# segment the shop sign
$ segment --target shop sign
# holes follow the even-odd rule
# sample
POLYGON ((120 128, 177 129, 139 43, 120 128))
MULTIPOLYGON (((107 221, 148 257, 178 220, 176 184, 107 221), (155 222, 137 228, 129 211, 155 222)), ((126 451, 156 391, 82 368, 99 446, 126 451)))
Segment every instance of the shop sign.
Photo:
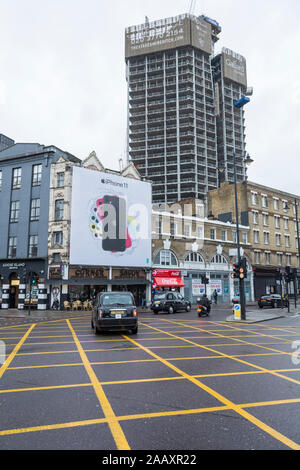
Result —
POLYGON ((108 269, 102 268, 77 268, 71 267, 73 268, 69 268, 69 279, 108 279, 108 269))
POLYGON ((205 285, 198 280, 196 279, 192 279, 192 295, 194 296, 203 295, 205 292, 205 285))
POLYGON ((181 276, 181 271, 179 270, 158 269, 157 269, 154 269, 152 272, 153 277, 173 278, 180 278, 181 276))
POLYGON ((112 274, 112 278, 115 279, 130 279, 145 280, 146 278, 146 274, 145 270, 135 269, 113 269, 112 274))
POLYGON ((222 280, 210 280, 209 286, 211 291, 214 292, 212 291, 216 290, 218 295, 222 295, 223 292, 222 287, 222 280))
POLYGON ((50 267, 49 270, 49 278, 52 279, 61 279, 61 271, 60 267, 50 267))
POLYGON ((3 263, 2 266, 3 268, 7 268, 11 270, 13 270, 17 269, 21 267, 25 267, 25 263, 3 263))

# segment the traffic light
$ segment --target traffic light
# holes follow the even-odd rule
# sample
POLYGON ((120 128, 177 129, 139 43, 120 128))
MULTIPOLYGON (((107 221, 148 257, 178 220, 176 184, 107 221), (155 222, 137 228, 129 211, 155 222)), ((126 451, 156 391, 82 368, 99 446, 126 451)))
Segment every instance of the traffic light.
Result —
POLYGON ((242 257, 244 258, 241 258, 240 268, 240 272, 241 274, 241 269, 243 269, 242 273, 244 274, 244 278, 247 278, 247 262, 246 258, 242 257))
POLYGON ((240 268, 239 264, 233 264, 233 272, 231 273, 231 277, 232 279, 237 278, 241 277, 240 276, 240 268))
POLYGON ((37 286, 39 282, 39 278, 37 274, 33 273, 31 273, 31 285, 33 286, 37 286))
POLYGON ((205 275, 201 275, 201 280, 203 284, 209 284, 209 280, 205 275))
POLYGON ((246 259, 244 258, 242 258, 240 264, 233 264, 233 271, 231 274, 231 278, 233 279, 237 278, 238 279, 244 279, 247 275, 246 259))
POLYGON ((294 278, 294 274, 291 270, 290 266, 286 266, 285 271, 285 280, 287 283, 292 282, 294 278))

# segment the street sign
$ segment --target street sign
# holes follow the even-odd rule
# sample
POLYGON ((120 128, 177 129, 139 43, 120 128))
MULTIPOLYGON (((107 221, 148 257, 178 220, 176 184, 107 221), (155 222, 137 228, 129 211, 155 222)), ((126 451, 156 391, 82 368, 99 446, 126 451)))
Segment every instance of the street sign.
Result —
POLYGON ((239 304, 235 304, 234 307, 234 319, 237 320, 241 320, 241 305, 239 304))

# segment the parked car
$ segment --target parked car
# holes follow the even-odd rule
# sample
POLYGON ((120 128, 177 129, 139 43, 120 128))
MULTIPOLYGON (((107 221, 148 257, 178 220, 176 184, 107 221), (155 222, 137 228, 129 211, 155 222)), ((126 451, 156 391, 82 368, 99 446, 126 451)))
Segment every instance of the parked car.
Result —
POLYGON ((132 334, 136 334, 138 331, 138 316, 134 298, 131 292, 102 292, 104 293, 99 293, 94 304, 94 308, 92 314, 91 325, 96 335, 101 331, 106 330, 116 331, 131 330, 132 334))
POLYGON ((151 304, 151 309, 155 315, 160 311, 164 311, 171 314, 175 312, 180 310, 184 310, 188 312, 191 310, 191 304, 189 300, 185 300, 181 294, 177 292, 163 292, 159 293, 156 293, 151 304))
POLYGON ((284 308, 288 306, 288 300, 285 296, 281 301, 281 296, 278 294, 273 294, 269 295, 261 296, 258 300, 258 304, 259 308, 262 308, 266 306, 274 308, 275 307, 280 308, 283 304, 284 308))

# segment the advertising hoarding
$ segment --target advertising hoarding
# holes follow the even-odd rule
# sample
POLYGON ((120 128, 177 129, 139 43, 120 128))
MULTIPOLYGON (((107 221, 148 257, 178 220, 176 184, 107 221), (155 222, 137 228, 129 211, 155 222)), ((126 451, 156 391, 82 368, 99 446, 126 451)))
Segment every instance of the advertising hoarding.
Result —
POLYGON ((210 24, 200 18, 196 18, 191 21, 191 31, 192 45, 210 54, 214 53, 213 52, 212 39, 212 28, 210 24))
POLYGON ((131 178, 82 168, 74 167, 73 172, 71 221, 70 253, 70 264, 74 265, 97 266, 135 267, 151 267, 151 184, 131 178))
POLYGON ((210 24, 203 20, 194 16, 192 18, 188 15, 181 15, 179 16, 164 19, 153 22, 127 28, 125 32, 125 57, 128 58, 143 54, 148 54, 154 52, 161 51, 187 45, 192 45, 210 54, 212 53, 212 36, 211 32, 212 28, 210 24))
POLYGON ((222 51, 223 71, 224 77, 236 82, 246 87, 247 87, 246 61, 244 57, 226 48, 223 48, 222 51))
POLYGON ((125 58, 173 48, 190 44, 190 20, 182 16, 178 16, 173 18, 169 18, 165 20, 157 21, 131 28, 127 28, 125 34, 125 58))

